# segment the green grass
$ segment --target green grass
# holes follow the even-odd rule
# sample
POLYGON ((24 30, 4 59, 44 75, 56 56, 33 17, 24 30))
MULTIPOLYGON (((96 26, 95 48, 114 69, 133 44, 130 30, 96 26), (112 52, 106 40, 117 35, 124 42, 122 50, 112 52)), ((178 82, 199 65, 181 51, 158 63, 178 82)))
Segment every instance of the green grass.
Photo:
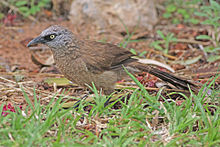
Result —
MULTIPOLYGON (((214 81, 219 75, 208 85, 206 83, 197 95, 192 92, 190 97, 180 94, 186 98, 180 106, 176 105, 175 101, 169 101, 163 97, 163 101, 159 100, 160 92, 155 96, 150 96, 141 84, 131 74, 130 76, 140 88, 134 90, 130 95, 126 94, 119 100, 120 106, 117 108, 112 108, 113 103, 106 107, 103 106, 108 97, 101 95, 93 86, 94 94, 94 103, 81 102, 77 110, 72 108, 68 109, 62 109, 61 104, 62 97, 55 99, 55 95, 47 105, 41 105, 39 96, 34 93, 34 101, 33 105, 24 90, 23 93, 28 104, 24 111, 17 107, 15 112, 10 112, 6 117, 0 116, 0 146, 74 146, 82 146, 86 145, 101 146, 182 146, 215 146, 220 143, 220 136, 218 132, 220 127, 219 110, 219 94, 220 90, 214 90, 210 96, 207 96, 208 89, 214 85, 214 81), (84 107, 90 105, 91 111, 84 110, 84 107), (215 109, 214 113, 210 111, 211 107, 215 109)), ((0 110, 2 110, 2 105, 0 110)))

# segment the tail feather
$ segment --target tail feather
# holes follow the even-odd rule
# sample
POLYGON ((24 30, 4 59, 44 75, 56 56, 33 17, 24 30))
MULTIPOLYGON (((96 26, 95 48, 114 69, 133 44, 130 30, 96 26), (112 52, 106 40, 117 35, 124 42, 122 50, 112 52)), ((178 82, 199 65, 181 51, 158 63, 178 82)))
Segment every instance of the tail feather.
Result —
POLYGON ((197 91, 196 85, 195 85, 192 83, 188 81, 175 76, 169 73, 165 72, 164 72, 155 68, 153 68, 148 72, 151 74, 157 77, 158 77, 164 81, 168 82, 173 85, 179 88, 182 88, 188 90, 190 86, 190 88, 194 91, 197 91))
POLYGON ((186 80, 180 78, 174 75, 167 72, 165 72, 155 68, 148 65, 148 66, 142 64, 138 64, 137 66, 137 64, 134 66, 142 71, 148 72, 149 73, 159 78, 164 81, 168 82, 173 85, 179 88, 181 88, 187 90, 189 89, 189 86, 193 91, 197 91, 198 89, 198 87, 194 84, 186 80))

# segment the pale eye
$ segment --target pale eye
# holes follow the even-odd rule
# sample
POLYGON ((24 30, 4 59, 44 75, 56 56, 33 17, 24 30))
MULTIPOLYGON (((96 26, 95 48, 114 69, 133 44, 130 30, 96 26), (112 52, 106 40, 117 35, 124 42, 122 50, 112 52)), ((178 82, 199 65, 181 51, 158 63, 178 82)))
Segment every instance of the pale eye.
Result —
POLYGON ((55 38, 55 35, 50 35, 50 38, 51 40, 55 38))
POLYGON ((56 34, 50 34, 52 35, 48 35, 43 38, 48 41, 49 41, 53 40, 56 36, 56 34))

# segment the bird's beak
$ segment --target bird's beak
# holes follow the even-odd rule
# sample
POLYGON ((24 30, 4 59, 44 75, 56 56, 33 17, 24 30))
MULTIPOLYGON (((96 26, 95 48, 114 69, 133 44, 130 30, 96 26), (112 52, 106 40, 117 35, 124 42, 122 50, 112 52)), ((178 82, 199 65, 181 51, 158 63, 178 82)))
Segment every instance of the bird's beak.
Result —
POLYGON ((39 44, 40 43, 44 43, 44 41, 43 37, 39 36, 35 38, 28 43, 27 47, 29 47, 33 45, 39 44))

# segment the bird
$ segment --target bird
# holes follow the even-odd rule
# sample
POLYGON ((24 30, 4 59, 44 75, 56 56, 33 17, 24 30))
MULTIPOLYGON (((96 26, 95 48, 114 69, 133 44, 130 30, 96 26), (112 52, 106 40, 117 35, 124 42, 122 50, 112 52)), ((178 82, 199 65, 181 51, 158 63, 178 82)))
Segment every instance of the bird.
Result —
POLYGON ((190 87, 195 90, 195 85, 187 80, 178 77, 170 73, 166 72, 160 70, 155 67, 141 63, 141 60, 135 57, 134 53, 131 53, 129 49, 123 48, 113 44, 81 39, 69 29, 59 25, 52 25, 41 32, 39 36, 35 38, 28 43, 27 47, 38 44, 42 44, 46 45, 51 49, 54 59, 56 65, 58 69, 67 79, 81 86, 85 87, 89 85, 92 86, 93 83, 98 90, 102 90, 105 95, 109 95, 114 92, 116 82, 121 80, 128 75, 123 68, 126 68, 130 73, 135 74, 143 72, 147 72, 165 81, 170 83, 175 86, 184 89, 188 89, 190 85, 190 87))

